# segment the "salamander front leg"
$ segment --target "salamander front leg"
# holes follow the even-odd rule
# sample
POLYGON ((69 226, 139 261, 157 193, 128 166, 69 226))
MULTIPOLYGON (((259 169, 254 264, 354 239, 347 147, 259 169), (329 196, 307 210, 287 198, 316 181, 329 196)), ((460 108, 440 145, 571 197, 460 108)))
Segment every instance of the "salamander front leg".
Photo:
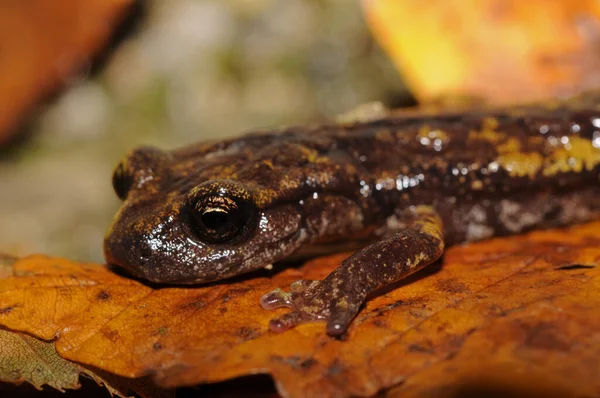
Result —
POLYGON ((407 228, 366 247, 343 261, 341 265, 322 281, 298 281, 291 284, 289 293, 277 289, 261 297, 261 304, 264 309, 273 309, 283 307, 291 308, 291 312, 270 321, 271 330, 281 332, 302 323, 324 319, 327 323, 327 334, 337 336, 344 333, 359 310, 368 294, 382 287, 399 280, 433 262, 440 257, 444 249, 443 228, 440 218, 432 208, 427 206, 418 206, 408 212, 407 220, 408 224, 407 228))

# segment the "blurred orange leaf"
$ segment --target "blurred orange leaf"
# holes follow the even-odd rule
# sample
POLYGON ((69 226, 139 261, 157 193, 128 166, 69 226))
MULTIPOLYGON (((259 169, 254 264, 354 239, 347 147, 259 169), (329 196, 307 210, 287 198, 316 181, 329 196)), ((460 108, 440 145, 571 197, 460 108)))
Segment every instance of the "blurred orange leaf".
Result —
POLYGON ((445 254, 443 264, 434 265, 370 300, 341 341, 326 336, 323 324, 307 324, 279 335, 267 330, 267 322, 277 313, 261 310, 258 297, 276 287, 284 287, 296 279, 321 279, 339 264, 344 255, 320 258, 297 269, 288 269, 269 277, 262 276, 196 288, 153 288, 115 274, 101 265, 77 263, 58 258, 31 256, 15 263, 14 276, 0 279, 0 325, 44 339, 56 339, 56 349, 62 357, 132 378, 152 373, 160 385, 170 387, 220 381, 247 374, 270 373, 283 397, 372 395, 379 390, 403 383, 390 391, 390 395, 422 397, 449 397, 447 387, 474 377, 485 369, 510 369, 508 380, 525 376, 551 378, 551 386, 586 396, 600 395, 600 379, 596 376, 600 367, 600 317, 596 316, 600 303, 600 221, 566 230, 553 230, 452 248, 445 254))
POLYGON ((90 63, 95 56, 106 44, 134 0, 29 0, 27 1, 3 1, 0 6, 0 145, 8 140, 24 117, 30 112, 35 104, 58 88, 66 83, 73 74, 90 63))
POLYGON ((362 0, 368 22, 376 38, 390 55, 419 100, 427 102, 441 97, 466 96, 482 97, 497 103, 510 103, 542 99, 560 94, 567 95, 582 89, 600 86, 600 3, 593 0, 532 0, 528 1, 510 0, 465 0, 458 3, 451 0, 436 0, 424 2, 417 0, 362 0))

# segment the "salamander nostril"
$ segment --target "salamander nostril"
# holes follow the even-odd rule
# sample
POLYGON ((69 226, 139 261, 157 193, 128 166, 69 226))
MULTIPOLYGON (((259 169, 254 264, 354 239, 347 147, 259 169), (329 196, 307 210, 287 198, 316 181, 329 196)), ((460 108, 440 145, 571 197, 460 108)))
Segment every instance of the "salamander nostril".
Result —
POLYGON ((139 260, 141 265, 145 265, 147 261, 151 255, 151 251, 148 247, 144 247, 140 249, 139 256, 139 260))

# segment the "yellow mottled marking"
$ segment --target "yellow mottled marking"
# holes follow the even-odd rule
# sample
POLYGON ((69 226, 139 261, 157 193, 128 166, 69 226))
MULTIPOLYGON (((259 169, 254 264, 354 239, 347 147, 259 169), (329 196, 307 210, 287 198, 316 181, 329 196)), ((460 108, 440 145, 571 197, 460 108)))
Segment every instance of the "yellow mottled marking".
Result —
POLYGON ((482 190, 484 187, 483 182, 480 180, 476 180, 472 182, 471 187, 474 190, 482 190))
POLYGON ((503 143, 497 146, 497 149, 500 154, 504 154, 513 153, 521 151, 521 144, 519 140, 513 137, 512 137, 508 139, 503 143))
POLYGON ((428 138, 428 135, 431 130, 430 126, 426 124, 424 124, 424 125, 420 127, 417 134, 417 138, 428 138))
POLYGON ((331 159, 326 156, 317 156, 313 163, 321 164, 330 163, 331 163, 331 159))
POLYGON ((420 138, 439 139, 443 141, 448 141, 449 137, 447 133, 443 130, 439 129, 433 129, 428 125, 424 125, 418 129, 417 138, 422 139, 420 138))
POLYGON ((420 264, 425 260, 427 260, 427 257, 425 253, 422 252, 418 254, 413 258, 407 260, 406 265, 409 268, 413 268, 420 264))
POLYGON ((528 176, 533 179, 543 165, 543 157, 538 153, 533 152, 529 153, 515 152, 513 153, 508 153, 504 155, 500 155, 497 160, 498 165, 505 169, 511 177, 523 177, 528 176))
MULTIPOLYGON (((497 145, 498 156, 496 163, 508 172, 511 177, 525 177, 534 178, 543 166, 543 158, 539 153, 531 152, 522 152, 522 146, 520 141, 516 138, 512 137, 508 137, 505 133, 497 131, 498 123, 497 119, 493 118, 486 118, 483 122, 482 131, 471 131, 469 135, 469 139, 481 139, 497 145)), ((477 190, 483 187, 481 183, 473 182, 472 189, 477 190)))
POLYGON ((310 163, 314 163, 318 157, 318 152, 315 150, 309 149, 305 147, 300 147, 300 150, 305 159, 310 163))
POLYGON ((483 131, 488 130, 492 131, 497 129, 499 124, 497 118, 493 117, 487 117, 482 120, 483 131))
POLYGON ((592 145, 591 141, 578 137, 570 137, 569 143, 563 147, 555 150, 552 154, 549 160, 545 165, 542 173, 546 176, 552 176, 558 173, 575 172, 577 173, 585 170, 590 171, 600 163, 600 151, 592 145))
POLYGON ((443 225, 441 220, 437 213, 431 206, 421 205, 416 207, 414 211, 420 218, 415 224, 417 228, 428 235, 439 239, 443 248, 443 232, 442 234, 443 225))
POLYGON ((484 140, 488 141, 492 143, 497 143, 502 141, 506 139, 506 134, 490 129, 485 128, 480 131, 474 130, 470 131, 469 134, 468 139, 479 140, 484 140))
POLYGON ((270 169, 273 169, 274 167, 273 163, 271 162, 273 161, 266 159, 268 160, 263 160, 263 162, 262 163, 270 169))
POLYGON ((278 191, 273 189, 267 189, 255 186, 253 183, 249 183, 248 186, 254 193, 254 200, 257 208, 261 209, 266 207, 269 205, 280 196, 278 191))
POLYGON ((449 139, 448 133, 443 130, 439 129, 433 129, 428 125, 424 125, 419 128, 416 138, 424 145, 439 145, 448 143, 449 139), (437 140, 439 144, 435 144, 437 140))
POLYGON ((445 142, 449 141, 449 137, 447 133, 445 131, 438 129, 430 131, 430 135, 429 138, 434 139, 439 139, 445 142))

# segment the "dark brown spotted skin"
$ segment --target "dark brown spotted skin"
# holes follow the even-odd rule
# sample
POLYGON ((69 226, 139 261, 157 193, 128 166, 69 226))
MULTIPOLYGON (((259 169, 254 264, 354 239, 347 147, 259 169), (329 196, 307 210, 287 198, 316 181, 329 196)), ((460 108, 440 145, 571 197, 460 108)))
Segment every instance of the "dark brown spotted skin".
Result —
POLYGON ((369 292, 412 273, 439 258, 445 245, 590 220, 600 217, 600 93, 587 93, 571 100, 542 105, 444 114, 392 113, 373 121, 291 128, 256 132, 235 139, 200 144, 168 153, 155 148, 140 148, 131 152, 120 167, 121 185, 118 193, 125 200, 105 238, 106 261, 125 268, 137 276, 154 282, 195 284, 232 277, 289 257, 298 250, 326 243, 357 241, 372 242, 345 262, 324 281, 297 283, 289 293, 278 291, 264 296, 261 304, 266 308, 289 306, 293 311, 270 324, 273 330, 284 330, 301 322, 317 319, 327 320, 327 332, 337 336, 345 331, 369 292), (190 195, 201 195, 204 189, 224 185, 253 204, 257 216, 243 228, 243 234, 229 241, 215 243, 203 240, 190 214, 190 195))

